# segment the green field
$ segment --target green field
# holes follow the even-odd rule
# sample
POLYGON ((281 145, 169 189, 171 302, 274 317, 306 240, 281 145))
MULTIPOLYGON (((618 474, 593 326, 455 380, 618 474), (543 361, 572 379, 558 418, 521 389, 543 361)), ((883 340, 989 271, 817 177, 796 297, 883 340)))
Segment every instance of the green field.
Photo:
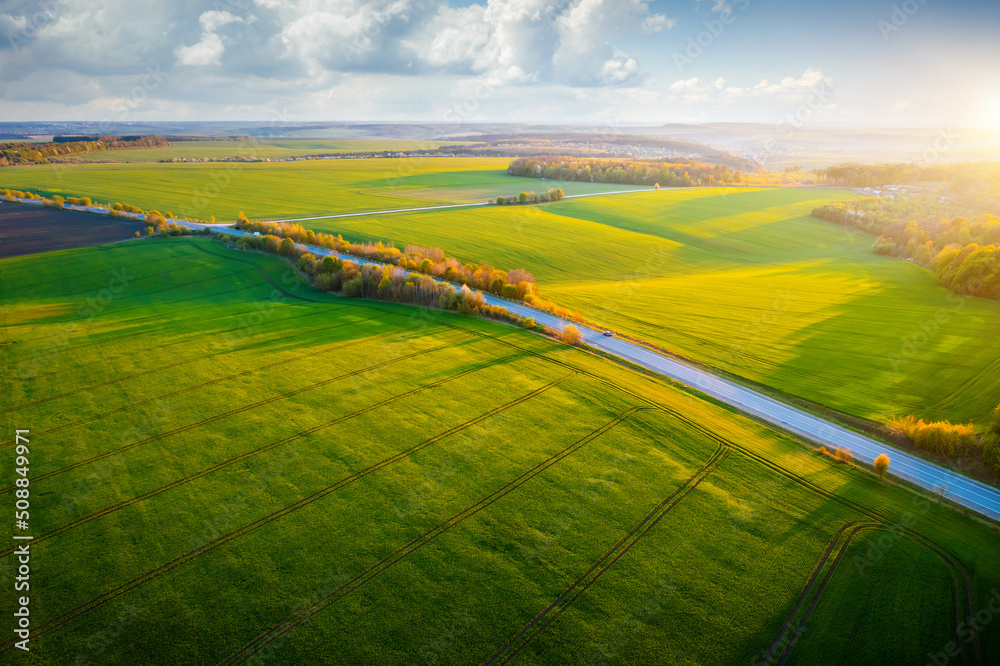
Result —
POLYGON ((198 159, 205 158, 215 159, 236 156, 267 158, 276 158, 343 153, 391 151, 421 151, 434 150, 444 145, 469 145, 437 141, 362 139, 252 139, 248 141, 194 141, 172 142, 170 146, 158 148, 106 151, 73 155, 72 159, 87 162, 154 162, 176 158, 198 159))
POLYGON ((635 186, 594 183, 568 183, 518 178, 505 174, 509 159, 483 158, 432 158, 395 158, 327 160, 275 163, 163 163, 54 165, 0 168, 0 188, 40 191, 47 195, 83 193, 98 202, 120 201, 181 216, 234 221, 239 210, 254 218, 282 218, 363 211, 372 211, 495 200, 497 196, 561 186, 567 195, 641 189, 635 186))
MULTIPOLYGON (((866 473, 836 464, 763 426, 667 384, 523 331, 457 315, 383 303, 350 301, 312 291, 277 258, 239 253, 205 240, 170 239, 71 250, 0 260, 0 353, 4 362, 3 447, 13 462, 12 431, 30 428, 32 652, 17 655, 18 664, 217 663, 231 655, 271 663, 465 664, 512 657, 512 663, 763 663, 772 644, 788 645, 786 620, 807 627, 788 657, 797 664, 919 663, 948 644, 964 614, 984 608, 1000 583, 1000 544, 996 530, 866 473), (830 580, 810 615, 796 609, 818 593, 809 582, 815 568, 830 580), (900 523, 908 527, 894 540, 865 541, 900 523), (832 542, 847 549, 837 565, 822 558, 832 542), (853 543, 836 537, 843 527, 864 527, 853 543)), ((1000 623, 975 634, 983 665, 1000 658, 1000 623)), ((10 545, 3 552, 3 576, 8 590, 17 565, 10 545)), ((11 464, 0 490, 13 506, 11 464)))
POLYGON ((643 338, 688 357, 764 385, 881 423, 896 415, 913 413, 926 418, 982 422, 1000 400, 1000 350, 995 341, 1000 325, 1000 303, 957 296, 938 286, 932 272, 910 263, 872 254, 873 237, 809 217, 812 207, 846 197, 844 191, 816 189, 730 189, 694 188, 580 199, 535 207, 423 212, 309 222, 317 230, 340 232, 352 240, 377 239, 441 246, 466 261, 487 261, 503 268, 525 267, 537 277, 542 295, 597 322, 643 338))

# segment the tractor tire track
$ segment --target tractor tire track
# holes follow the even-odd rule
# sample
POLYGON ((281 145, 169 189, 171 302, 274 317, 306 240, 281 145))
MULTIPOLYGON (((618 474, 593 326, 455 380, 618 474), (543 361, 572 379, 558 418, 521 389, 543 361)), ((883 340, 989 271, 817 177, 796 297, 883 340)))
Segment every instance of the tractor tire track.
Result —
MULTIPOLYGON (((295 396, 317 388, 323 387, 341 380, 422 355, 448 348, 456 343, 451 342, 408 354, 327 379, 232 410, 165 432, 147 438, 133 443, 71 464, 34 477, 31 482, 36 483, 112 456, 206 425, 213 422, 295 396)), ((370 338, 358 340, 352 344, 361 344, 381 337, 399 333, 394 331, 370 338)), ((12 491, 14 486, 3 488, 0 494, 12 491)))
MULTIPOLYGON (((74 619, 167 573, 215 549, 245 536, 267 525, 310 505, 367 476, 407 458, 436 443, 470 428, 503 412, 530 401, 571 378, 572 374, 535 389, 527 394, 508 402, 434 436, 377 463, 356 472, 297 501, 179 556, 92 599, 66 611, 37 627, 33 633, 40 635, 62 627, 74 619)), ((503 358, 461 374, 467 374, 503 362, 503 358)), ((11 638, 0 645, 0 653, 9 650, 14 642, 11 638)), ((459 376, 440 381, 449 381, 459 376)))
MULTIPOLYGON (((188 392, 264 370, 280 366, 314 356, 320 356, 349 347, 357 342, 352 341, 347 343, 338 344, 325 350, 312 352, 226 376, 217 378, 206 382, 167 393, 142 401, 129 404, 116 409, 73 422, 64 424, 49 430, 35 432, 36 437, 52 434, 70 428, 89 423, 114 414, 135 409, 144 405, 173 397, 188 392)), ((290 336, 279 338, 283 342, 319 331, 328 331, 356 324, 360 322, 348 322, 340 325, 318 327, 290 336)), ((16 440, 0 443, 0 449, 12 446, 16 440)), ((0 494, 9 492, 10 488, 0 488, 0 494)), ((360 324, 378 320, 381 317, 374 317, 360 324)), ((265 344, 272 341, 268 340, 260 343, 265 344)), ((241 351, 249 348, 244 346, 241 351)))
POLYGON ((612 429, 631 416, 645 408, 633 407, 512 480, 478 502, 457 513, 384 558, 335 590, 265 631, 225 659, 219 664, 243 663, 269 644, 356 590, 360 588, 410 555, 459 524, 493 504, 584 446, 612 429))
MULTIPOLYGON (((68 372, 75 372, 87 367, 104 363, 121 358, 146 354, 152 350, 160 351, 178 345, 190 344, 194 341, 204 341, 206 333, 194 332, 179 340, 162 345, 156 345, 137 350, 131 350, 102 358, 69 368, 64 368, 36 375, 31 379, 38 380, 53 376, 58 376, 68 372)), ((251 316, 260 312, 259 308, 205 319, 199 318, 198 323, 202 325, 214 321, 251 316)), ((146 335, 161 332, 174 326, 177 321, 163 326, 148 330, 113 336, 116 346, 121 339, 138 335, 146 335)), ((306 314, 293 316, 279 320, 273 323, 293 322, 327 313, 320 308, 306 314)), ((94 340, 94 341, 73 347, 68 347, 55 352, 49 357, 68 352, 76 352, 83 348, 107 342, 104 340, 94 340)), ((91 337, 103 334, 105 331, 87 334, 91 337)), ((212 309, 218 306, 207 306, 212 309)))
POLYGON ((539 613, 505 644, 482 662, 482 666, 489 666, 498 662, 505 665, 552 623, 605 572, 631 549, 668 513, 684 499, 725 460, 729 452, 725 445, 720 445, 701 468, 672 493, 651 510, 625 535, 597 560, 547 607, 539 613))

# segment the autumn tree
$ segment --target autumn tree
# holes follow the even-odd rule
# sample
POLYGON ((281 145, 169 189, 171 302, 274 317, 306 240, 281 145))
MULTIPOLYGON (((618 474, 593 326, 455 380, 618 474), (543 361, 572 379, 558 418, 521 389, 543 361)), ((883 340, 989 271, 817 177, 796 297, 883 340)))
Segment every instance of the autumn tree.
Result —
POLYGON ((873 465, 876 472, 880 478, 884 478, 885 473, 888 471, 890 464, 890 459, 885 454, 881 454, 875 458, 873 465))
POLYGON ((848 449, 844 447, 838 447, 834 455, 837 460, 845 464, 849 464, 853 462, 853 453, 848 449))
POLYGON ((572 325, 568 325, 560 332, 560 340, 566 344, 577 345, 583 341, 582 335, 577 327, 572 325))

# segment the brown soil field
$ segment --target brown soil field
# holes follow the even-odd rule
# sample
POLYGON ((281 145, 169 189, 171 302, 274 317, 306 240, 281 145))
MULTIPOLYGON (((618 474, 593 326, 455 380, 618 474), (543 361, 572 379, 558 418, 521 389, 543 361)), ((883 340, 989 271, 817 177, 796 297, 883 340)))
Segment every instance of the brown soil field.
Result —
POLYGON ((90 213, 49 208, 25 204, 0 202, 0 258, 12 257, 124 240, 132 238, 136 231, 141 231, 146 227, 141 223, 117 219, 90 213))

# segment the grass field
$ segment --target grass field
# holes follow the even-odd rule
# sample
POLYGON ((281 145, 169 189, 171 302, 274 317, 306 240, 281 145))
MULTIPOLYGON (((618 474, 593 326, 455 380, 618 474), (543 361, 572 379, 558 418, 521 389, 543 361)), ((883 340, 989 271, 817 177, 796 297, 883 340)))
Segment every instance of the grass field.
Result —
POLYGON ((1000 304, 980 299, 961 299, 937 285, 932 272, 910 263, 871 254, 872 237, 809 217, 810 210, 821 203, 846 197, 844 191, 813 189, 723 189, 695 188, 580 199, 537 207, 423 212, 309 222, 317 230, 341 232, 352 240, 379 239, 442 246, 466 261, 487 261, 504 268, 525 267, 536 275, 544 296, 595 321, 654 342, 690 358, 853 415, 884 422, 893 415, 913 413, 926 418, 982 422, 1000 400, 1000 348, 994 343, 1000 326, 1000 304))
MULTIPOLYGON (((17 657, 25 664, 122 663, 241 663, 255 655, 267 663, 525 663, 762 663, 775 643, 783 653, 790 619, 808 628, 788 656, 799 664, 918 663, 953 639, 961 616, 984 607, 1000 584, 1000 544, 996 530, 861 471, 840 466, 771 430, 666 384, 522 331, 456 315, 372 302, 347 301, 312 291, 276 258, 237 253, 205 240, 170 239, 62 251, 0 261, 0 354, 4 362, 3 440, 17 428, 30 428, 32 559, 32 652, 17 657), (831 580, 810 614, 801 612, 800 598, 816 599, 815 569, 831 580), (872 549, 865 539, 900 523, 903 535, 872 549), (844 559, 823 560, 831 544, 848 549, 844 559), (849 544, 837 534, 856 525, 866 529, 849 544)), ((1000 622, 976 634, 981 664, 1000 657, 1000 622)), ((17 564, 8 546, 0 573, 9 587, 17 564)), ((13 472, 8 465, 0 490, 12 504, 13 472)), ((13 461, 12 441, 0 443, 13 461)))
POLYGON ((85 162, 153 162, 176 158, 198 159, 205 158, 223 158, 235 156, 253 156, 261 158, 287 157, 342 153, 392 151, 417 151, 434 150, 443 145, 469 145, 435 141, 362 139, 255 139, 248 141, 195 141, 173 142, 168 147, 128 150, 106 151, 74 155, 73 159, 85 162))
POLYGON ((457 203, 482 202, 526 190, 540 190, 559 185, 569 194, 641 189, 634 186, 593 183, 564 183, 512 177, 504 172, 510 160, 490 158, 434 158, 308 161, 280 163, 164 163, 55 165, 0 168, 0 188, 41 191, 47 194, 86 195, 99 202, 120 201, 181 216, 207 219, 211 214, 221 221, 233 221, 240 210, 252 218, 282 218, 361 211, 373 211, 457 203))

